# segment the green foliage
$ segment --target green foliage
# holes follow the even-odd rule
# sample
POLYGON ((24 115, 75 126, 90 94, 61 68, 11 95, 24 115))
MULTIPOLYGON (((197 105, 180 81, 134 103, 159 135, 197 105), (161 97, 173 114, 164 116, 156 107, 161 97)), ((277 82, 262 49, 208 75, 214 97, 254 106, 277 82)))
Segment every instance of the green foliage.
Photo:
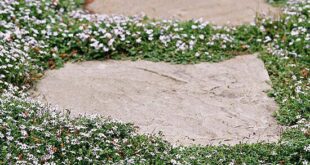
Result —
MULTIPOLYGON (((310 110, 309 68, 310 64, 309 27, 309 0, 289 1, 285 11, 280 19, 274 20, 258 17, 256 25, 246 25, 235 27, 220 27, 197 21, 178 22, 149 20, 149 18, 101 17, 75 10, 83 4, 82 0, 62 0, 58 1, 44 0, 20 1, 0 1, 0 139, 0 164, 42 164, 46 163, 83 164, 203 164, 307 164, 310 158, 309 124, 310 110), (77 61, 99 59, 141 59, 155 61, 162 61, 180 64, 189 64, 203 62, 217 62, 231 58, 236 55, 261 51, 261 56, 272 80, 273 90, 269 92, 270 96, 275 98, 281 108, 274 114, 279 122, 287 126, 278 143, 239 144, 234 146, 206 146, 174 147, 157 136, 136 135, 134 125, 121 123, 101 117, 82 116, 75 118, 71 118, 65 113, 58 113, 50 107, 38 103, 28 98, 22 89, 27 89, 32 82, 40 78, 45 70, 60 67, 67 61, 77 61)), ((285 1, 272 1, 278 3, 285 1)))
POLYGON ((280 6, 284 6, 287 2, 289 0, 267 0, 267 2, 275 6, 279 7, 280 6))

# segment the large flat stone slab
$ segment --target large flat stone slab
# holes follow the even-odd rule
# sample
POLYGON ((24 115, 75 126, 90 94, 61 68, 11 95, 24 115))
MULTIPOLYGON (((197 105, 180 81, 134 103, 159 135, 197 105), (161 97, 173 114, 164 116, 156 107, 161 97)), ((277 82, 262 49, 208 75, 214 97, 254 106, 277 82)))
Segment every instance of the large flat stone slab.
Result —
POLYGON ((272 115, 277 106, 273 99, 268 97, 265 91, 272 89, 268 83, 269 77, 264 67, 263 62, 254 55, 237 56, 233 59, 218 63, 204 63, 193 65, 174 65, 166 63, 158 63, 143 61, 92 61, 65 65, 63 69, 47 71, 46 76, 36 85, 36 92, 48 102, 61 107, 71 109, 73 115, 84 114, 99 114, 126 122, 131 122, 138 126, 141 133, 157 133, 161 130, 167 140, 175 144, 217 144, 221 142, 227 144, 235 144, 240 142, 275 141, 279 138, 280 129, 272 115))
POLYGON ((202 18, 207 21, 222 25, 229 22, 234 25, 254 22, 256 14, 262 14, 275 15, 279 10, 267 4, 265 0, 94 0, 93 2, 88 4, 86 8, 96 13, 114 15, 123 15, 132 16, 137 15, 143 13, 152 18, 163 19, 176 19, 183 20, 198 19, 202 18))

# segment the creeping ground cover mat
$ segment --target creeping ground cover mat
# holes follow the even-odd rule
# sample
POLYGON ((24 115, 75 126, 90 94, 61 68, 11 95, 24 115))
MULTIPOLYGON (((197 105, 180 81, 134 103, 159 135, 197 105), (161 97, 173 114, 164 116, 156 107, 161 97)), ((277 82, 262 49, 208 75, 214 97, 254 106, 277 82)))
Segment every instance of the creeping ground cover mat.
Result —
POLYGON ((186 1, 138 1, 134 0, 122 1, 97 0, 0 0, 0 164, 42 164, 46 165, 63 164, 169 164, 173 165, 218 164, 309 164, 310 156, 310 32, 310 0, 264 0, 230 1, 226 0, 186 1), (148 16, 134 15, 137 11, 145 12, 148 16), (98 10, 89 10, 94 3, 98 10), (273 18, 273 11, 280 14, 273 18), (123 3, 123 6, 118 6, 112 3, 123 3), (123 8, 132 10, 120 12, 123 8), (110 10, 104 6, 110 4, 110 10))

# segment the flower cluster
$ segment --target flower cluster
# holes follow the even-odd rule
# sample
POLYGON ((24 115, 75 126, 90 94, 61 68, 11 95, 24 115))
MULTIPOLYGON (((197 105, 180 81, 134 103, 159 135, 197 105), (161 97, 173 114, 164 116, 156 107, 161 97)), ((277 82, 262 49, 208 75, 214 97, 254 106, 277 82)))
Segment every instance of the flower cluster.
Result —
POLYGON ((282 17, 276 20, 263 17, 257 19, 256 25, 246 25, 235 27, 217 26, 198 20, 183 22, 168 20, 150 20, 142 16, 133 17, 100 15, 87 13, 78 9, 82 0, 1 0, 0 5, 0 159, 0 164, 115 164, 227 164, 240 164, 244 162, 250 164, 265 164, 269 162, 279 162, 306 163, 310 159, 309 148, 309 102, 310 98, 309 53, 309 16, 310 0, 291 0, 284 9, 282 17), (288 124, 296 124, 288 129, 283 135, 280 143, 227 146, 208 146, 174 147, 156 136, 137 135, 132 125, 97 116, 82 116, 75 118, 70 118, 68 113, 63 113, 49 105, 44 105, 29 98, 25 92, 33 81, 41 77, 45 69, 58 67, 69 60, 76 60, 106 58, 123 58, 142 59, 180 63, 193 63, 206 61, 217 62, 241 53, 246 53, 260 51, 272 79, 274 90, 269 94, 274 97, 281 107, 277 114, 278 121, 288 124))
POLYGON ((235 53, 245 51, 253 52, 259 50, 250 46, 257 44, 256 40, 260 35, 256 26, 252 25, 240 27, 218 26, 214 26, 206 22, 198 20, 187 22, 181 22, 169 20, 160 20, 156 21, 141 17, 110 16, 106 15, 89 14, 84 11, 74 11, 69 15, 76 20, 77 27, 72 27, 76 33, 72 37, 74 42, 70 42, 71 47, 78 47, 82 54, 86 54, 88 58, 109 57, 114 57, 120 54, 124 54, 128 57, 139 58, 144 58, 157 61, 163 60, 175 63, 192 63, 206 61, 218 61, 226 59, 230 57, 235 53), (247 33, 242 35, 239 33, 247 33), (240 34, 236 37, 234 36, 240 34))
POLYGON ((69 116, 60 114, 57 110, 49 106, 44 105, 36 101, 30 99, 16 87, 9 86, 8 90, 5 90, 0 98, 0 142, 1 146, 0 163, 9 164, 15 162, 18 164, 32 163, 30 164, 57 164, 61 163, 70 164, 75 162, 97 164, 103 164, 112 163, 118 160, 123 160, 124 163, 132 161, 139 162, 144 162, 139 157, 139 152, 146 152, 142 154, 158 155, 161 151, 157 150, 159 149, 169 152, 171 146, 152 136, 147 143, 136 146, 139 141, 145 139, 149 138, 145 136, 137 136, 130 124, 125 124, 101 117, 95 116, 87 117, 80 117, 76 119, 69 118, 69 116), (139 151, 140 147, 145 151, 139 151), (153 145, 157 148, 148 147, 153 145))
POLYGON ((263 29, 268 29, 263 32, 265 36, 266 50, 267 55, 264 55, 263 58, 272 78, 276 79, 274 86, 274 90, 272 94, 277 100, 282 107, 280 111, 278 112, 277 117, 281 122, 293 124, 297 120, 296 117, 300 115, 309 119, 309 115, 310 86, 309 87, 310 79, 309 75, 310 67, 310 43, 309 22, 310 0, 298 0, 294 1, 289 1, 287 6, 283 11, 284 15, 280 19, 275 21, 266 19, 261 21, 263 29), (282 75, 278 75, 280 71, 282 75))

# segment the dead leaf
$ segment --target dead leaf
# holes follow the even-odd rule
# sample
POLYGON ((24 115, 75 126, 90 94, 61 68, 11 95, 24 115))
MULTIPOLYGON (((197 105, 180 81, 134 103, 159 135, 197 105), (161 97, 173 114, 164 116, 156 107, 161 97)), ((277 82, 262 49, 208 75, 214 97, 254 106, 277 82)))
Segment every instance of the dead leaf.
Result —
POLYGON ((48 62, 48 67, 51 69, 55 69, 56 68, 56 64, 54 60, 52 59, 51 58, 48 62))
POLYGON ((53 147, 52 150, 55 154, 58 150, 58 148, 57 147, 53 147))
POLYGON ((304 78, 308 78, 309 74, 309 70, 305 69, 304 68, 301 72, 301 74, 304 78))
POLYGON ((64 59, 68 57, 69 56, 65 53, 64 53, 59 56, 63 59, 64 59))
POLYGON ((22 160, 23 158, 23 154, 20 154, 18 157, 19 160, 22 160))

